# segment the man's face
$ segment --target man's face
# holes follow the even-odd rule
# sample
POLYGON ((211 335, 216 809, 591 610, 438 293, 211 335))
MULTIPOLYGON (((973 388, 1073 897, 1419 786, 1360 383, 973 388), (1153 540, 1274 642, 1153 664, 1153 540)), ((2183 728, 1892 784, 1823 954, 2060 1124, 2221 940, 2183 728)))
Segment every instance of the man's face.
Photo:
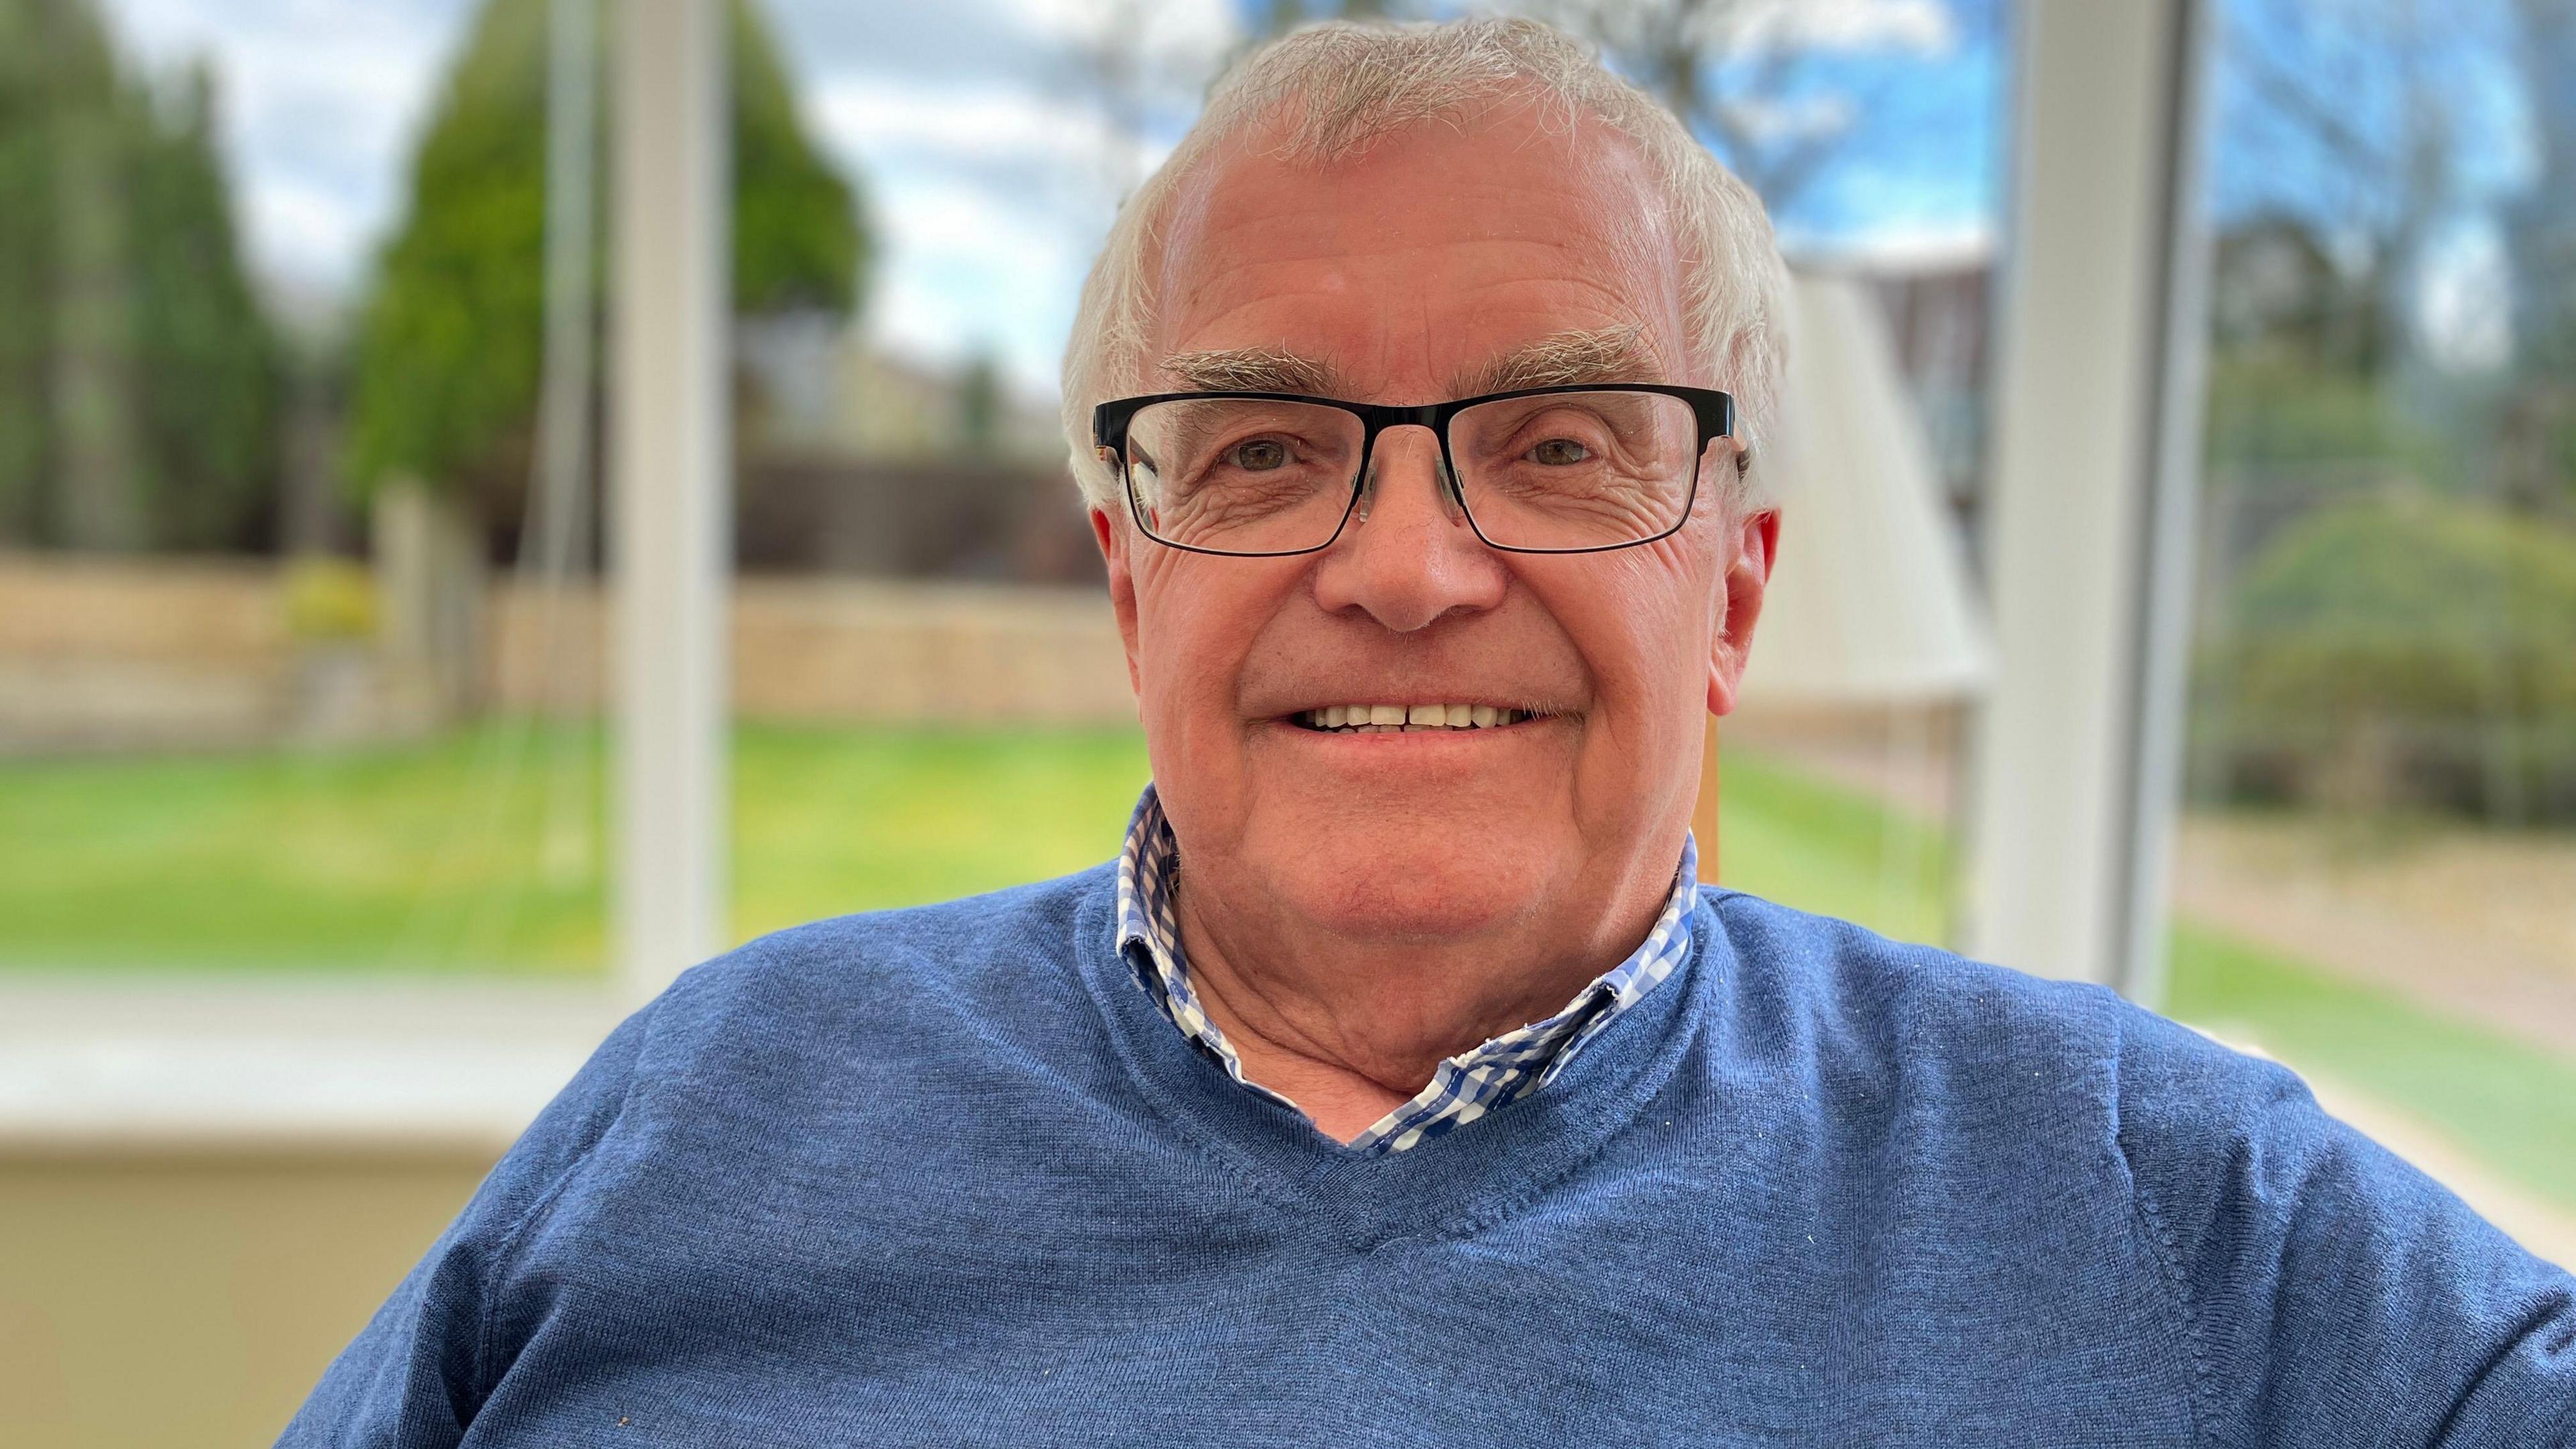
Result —
MULTIPOLYGON (((1368 508, 1323 552, 1284 558, 1208 557, 1147 540, 1124 511, 1095 513, 1159 786, 1192 881, 1247 911, 1397 945, 1528 929, 1666 884, 1697 784, 1705 711, 1727 709, 1767 564, 1771 519, 1729 520, 1717 496, 1736 470, 1732 443, 1710 444, 1692 520, 1667 540, 1605 553, 1549 557, 1493 551, 1442 501, 1431 433, 1406 426, 1379 438, 1368 508), (1308 727, 1307 712, 1346 705, 1472 705, 1528 712, 1524 723, 1471 730, 1337 734, 1308 727)), ((1358 159, 1317 170, 1238 144, 1196 174, 1173 209, 1151 350, 1158 390, 1262 385, 1388 404, 1421 404, 1534 381, 1726 382, 1685 374, 1681 280, 1640 160, 1623 137, 1587 122, 1570 129, 1512 105, 1462 127, 1430 123, 1378 143, 1358 159), (1532 356, 1571 354, 1586 376, 1530 375, 1532 356)))

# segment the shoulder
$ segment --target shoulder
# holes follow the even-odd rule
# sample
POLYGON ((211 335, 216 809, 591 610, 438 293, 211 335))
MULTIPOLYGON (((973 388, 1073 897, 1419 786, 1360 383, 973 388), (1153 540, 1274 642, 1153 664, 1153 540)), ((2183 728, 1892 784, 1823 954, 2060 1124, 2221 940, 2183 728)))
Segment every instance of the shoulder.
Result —
POLYGON ((2009 1238, 2024 1259, 2075 1227, 2085 1244, 2134 1243, 2194 1358, 2196 1413, 2220 1442, 2301 1442, 2320 1425, 2375 1424, 2374 1442, 2431 1442, 2448 1423, 2468 1442, 2564 1443, 2576 1375, 2576 1282, 2517 1247, 2444 1189, 2322 1110, 2299 1077, 2094 987, 2031 977, 1732 892, 1703 900, 1722 945, 1724 1055, 1813 1099, 1801 1126, 1828 1150, 1866 1155, 1934 1186, 1943 1205, 2016 1216, 2009 1238))
POLYGON ((689 970, 629 1020, 578 1089, 595 1099, 583 1116, 608 1128, 604 1154, 587 1164, 592 1175, 615 1175, 646 1160, 682 1161, 799 1141, 820 1121, 898 1121, 911 1109, 971 1092, 984 1074, 1081 1056, 1103 1030, 1078 960, 1084 932, 1106 933, 1114 877, 1103 867, 1055 880, 943 903, 821 920, 763 936, 689 970))
POLYGON ((770 980, 805 978, 820 970, 832 976, 903 966, 932 958, 971 968, 996 956, 1055 948, 1071 935, 1075 917, 1091 905, 1104 905, 1114 882, 1114 865, 1103 864, 1063 877, 937 903, 828 918, 766 934, 684 973, 681 983, 701 990, 722 990, 770 980))
POLYGON ((2027 1096, 2079 1085, 2096 1094, 2110 1137, 2133 1165, 2188 1170, 2190 1161, 2225 1159, 2255 1130, 2314 1136, 2330 1125, 2297 1075, 2276 1063, 2243 1053, 2096 985, 2034 976, 1932 947, 1895 942, 1852 923, 1793 910, 1729 891, 1708 902, 1746 978, 1737 993, 1754 1011, 1811 1031, 1822 1049, 1848 1055, 1884 1054, 1899 1074, 1987 1095, 2027 1096))
POLYGON ((1115 868, 1105 865, 1064 877, 946 902, 825 919, 764 935, 686 972, 653 1004, 656 1041, 665 1045, 758 1026, 781 1029, 906 1020, 924 1013, 946 1015, 1012 1000, 1041 999, 1074 991, 1076 943, 1085 929, 1105 930, 1115 868))
POLYGON ((1724 943, 1731 1009, 1742 1017, 1741 1029, 1853 1070, 1870 1061, 1923 1087, 2025 1091, 2078 1079, 2105 1090, 2113 1086, 2125 1037, 2156 1018, 2100 986, 2037 977, 1931 947, 1894 941, 1853 923, 1790 909, 1740 892, 1710 891, 1703 903, 1724 943))
POLYGON ((1937 1116, 1962 1148, 2016 1156, 2055 1147, 2098 1163, 2137 1193, 2204 1181, 2255 1135, 2286 1135, 2304 1142, 2336 1129, 2294 1074, 2149 1011, 2098 985, 2037 977, 1932 947, 1895 942, 1851 923, 1792 910, 1739 892, 1712 893, 1705 903, 1727 948, 1728 1000, 1739 1050, 1768 1051, 1824 1081, 1856 1084, 1864 1098, 1918 1126, 1937 1116))
POLYGON ((526 1178, 547 1216, 584 1217, 656 1174, 734 1179, 747 1157, 789 1158, 823 1143, 883 1142, 906 1119, 971 1096, 997 1079, 1082 1055, 1101 1030, 1076 960, 1082 931, 1105 930, 1112 877, 1105 867, 1054 880, 940 904, 827 919, 766 935, 689 970, 621 1026, 549 1112, 564 1131, 531 1130, 504 1163, 512 1176, 526 1178))

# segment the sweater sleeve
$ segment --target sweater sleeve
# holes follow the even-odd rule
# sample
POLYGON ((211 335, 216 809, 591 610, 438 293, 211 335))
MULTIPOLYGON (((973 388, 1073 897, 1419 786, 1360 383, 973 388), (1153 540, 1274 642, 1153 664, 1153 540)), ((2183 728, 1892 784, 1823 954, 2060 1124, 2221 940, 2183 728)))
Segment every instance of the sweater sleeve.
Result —
POLYGON ((2233 1053, 2175 1024, 2136 1013, 2124 1034, 2120 1067, 2118 1144, 2130 1170, 2139 1217, 2178 1294, 2197 1369, 2200 1417, 2207 1441, 2227 1445, 2576 1445, 2576 1279, 2523 1250, 2441 1186, 2321 1109, 2300 1079, 2281 1067, 2233 1053))
POLYGON ((631 1090, 652 1007, 646 1007, 620 1025, 494 1167, 467 1205, 328 1371, 278 1441, 282 1449, 427 1449, 458 1444, 508 1363, 506 1346, 492 1344, 486 1327, 518 1242, 572 1181, 618 1117, 631 1090))

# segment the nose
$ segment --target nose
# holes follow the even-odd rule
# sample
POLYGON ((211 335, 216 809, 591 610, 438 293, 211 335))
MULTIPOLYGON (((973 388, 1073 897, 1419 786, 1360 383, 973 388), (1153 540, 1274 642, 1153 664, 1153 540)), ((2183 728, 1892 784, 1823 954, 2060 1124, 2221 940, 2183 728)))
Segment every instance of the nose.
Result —
POLYGON ((1376 440, 1361 496, 1341 538, 1324 554, 1314 574, 1317 603, 1331 613, 1355 606, 1395 632, 1412 632, 1454 612, 1490 609, 1501 601, 1509 580, 1501 559, 1477 538, 1447 485, 1438 438, 1427 428, 1409 425, 1390 428, 1376 440))

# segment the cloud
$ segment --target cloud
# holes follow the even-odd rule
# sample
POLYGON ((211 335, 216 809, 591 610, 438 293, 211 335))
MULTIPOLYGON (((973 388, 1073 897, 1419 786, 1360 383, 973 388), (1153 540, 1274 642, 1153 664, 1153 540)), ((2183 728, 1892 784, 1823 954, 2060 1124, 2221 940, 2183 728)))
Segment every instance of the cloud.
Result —
POLYGON ((1116 138, 1095 110, 1045 92, 992 82, 968 89, 839 74, 816 84, 810 111, 827 145, 863 177, 881 250, 867 323, 881 341, 910 354, 953 359, 971 352, 994 352, 1021 387, 1050 393, 1081 277, 1110 219, 1114 197, 1107 168, 1116 138))
POLYGON ((1844 270, 1893 275, 1967 270, 1993 263, 1998 249, 1995 229, 1981 218, 1896 225, 1852 235, 1786 233, 1781 238, 1781 246, 1795 264, 1829 270, 1844 270))
POLYGON ((363 269, 367 254, 399 206, 410 144, 470 12, 464 0, 413 0, 355 5, 307 0, 109 0, 110 19, 133 56, 149 71, 164 72, 203 56, 216 67, 222 142, 237 184, 239 215, 249 253, 262 271, 301 286, 343 291, 363 269))
POLYGON ((1849 129, 1858 117, 1858 108, 1848 95, 1820 94, 1775 100, 1749 98, 1726 103, 1723 108, 1728 120, 1758 144, 1832 136, 1849 129))
POLYGON ((1064 49, 1115 47, 1153 65, 1202 65, 1221 55, 1241 34, 1233 7, 1222 0, 1000 0, 1001 6, 1016 16, 1031 34, 1064 49))
MULTIPOLYGON (((816 0, 778 0, 773 12, 783 46, 806 86, 809 115, 825 143, 861 177, 882 248, 867 325, 880 342, 906 353, 949 359, 990 351, 1023 389, 1051 394, 1079 289, 1139 149, 1110 122, 1097 92, 1101 53, 1131 44, 1153 109, 1187 116, 1207 73, 1237 34, 1223 0, 965 0, 948 14, 921 7, 881 7, 872 27, 853 26, 849 8, 816 0)), ((1173 137, 1144 137, 1142 158, 1158 161, 1173 137)))
POLYGON ((1928 56, 1944 55, 1957 44, 1957 29, 1950 9, 1938 0, 1774 0, 1771 4, 1753 7, 1751 15, 1741 23, 1744 35, 1788 47, 1847 51, 1888 49, 1928 56))
POLYGON ((931 179, 905 189, 899 224, 890 231, 884 279, 873 302, 872 328, 880 340, 900 352, 953 359, 981 351, 994 353, 1017 383, 1029 391, 1050 395, 1080 283, 1097 239, 1062 228, 1031 225, 1028 216, 988 190, 969 183, 931 179))
POLYGON ((2490 371, 2511 361, 2514 345, 2512 318, 2513 275, 2505 244, 2492 216, 2480 214, 2447 226, 2425 250, 2416 281, 2415 322, 2426 356, 2442 369, 2460 374, 2490 371))
POLYGON ((857 157, 904 153, 986 162, 998 160, 1062 164, 1088 162, 1112 145, 1113 137, 1095 109, 1018 87, 987 85, 966 91, 878 77, 841 75, 821 79, 809 109, 828 139, 857 157))

